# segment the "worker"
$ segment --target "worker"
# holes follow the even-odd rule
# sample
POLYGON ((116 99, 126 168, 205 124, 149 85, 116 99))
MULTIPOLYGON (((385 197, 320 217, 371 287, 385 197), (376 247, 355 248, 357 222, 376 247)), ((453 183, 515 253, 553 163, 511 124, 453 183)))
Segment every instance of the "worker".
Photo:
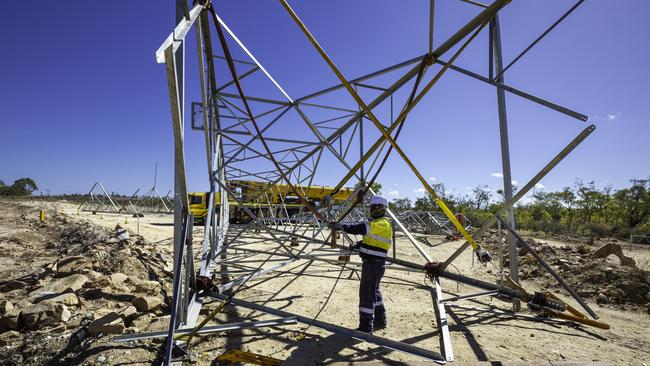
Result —
POLYGON ((385 217, 387 206, 387 200, 380 196, 372 196, 370 200, 370 221, 351 225, 332 222, 327 226, 332 230, 341 230, 352 235, 364 235, 358 246, 359 254, 362 260, 362 270, 359 291, 359 326, 357 330, 368 333, 386 328, 387 322, 386 313, 380 288, 380 283, 385 271, 387 253, 392 243, 393 230, 390 220, 385 217))

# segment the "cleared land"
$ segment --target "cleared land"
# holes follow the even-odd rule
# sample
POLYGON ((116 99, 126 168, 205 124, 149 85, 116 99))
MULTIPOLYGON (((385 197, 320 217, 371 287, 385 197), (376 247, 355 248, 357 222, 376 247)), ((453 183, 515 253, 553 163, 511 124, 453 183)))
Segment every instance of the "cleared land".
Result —
MULTIPOLYGON (((169 319, 172 221, 171 215, 147 215, 139 220, 129 216, 100 213, 76 212, 77 206, 63 202, 50 202, 3 200, 0 204, 0 299, 3 327, 0 336, 0 364, 150 364, 158 357, 161 340, 120 343, 112 341, 113 334, 166 330, 169 319), (123 246, 113 235, 117 223, 131 231, 131 243, 123 246), (38 221, 38 209, 46 209, 45 223, 38 221)), ((621 243, 625 255, 633 258, 638 268, 625 268, 614 258, 592 259, 582 243, 568 243, 549 239, 535 244, 546 258, 586 297, 589 304, 612 329, 606 330, 561 323, 554 320, 542 321, 456 308, 448 312, 455 356, 458 361, 492 360, 557 361, 609 361, 615 364, 642 364, 650 359, 650 322, 648 290, 650 262, 650 248, 621 243)), ((251 281, 238 297, 309 317, 328 322, 351 328, 357 327, 358 258, 345 267, 320 262, 298 261, 283 268, 278 276, 268 280, 269 276, 251 281)), ((357 360, 421 360, 416 357, 382 348, 301 324, 282 327, 235 331, 194 339, 191 351, 198 365, 208 365, 227 349, 241 349, 284 360, 286 365, 305 365, 357 360)), ((382 284, 389 320, 389 327, 376 335, 439 351, 439 340, 432 303, 432 289, 422 273, 400 271, 389 266, 382 284)), ((576 304, 525 256, 521 256, 523 284, 529 290, 550 289, 570 303, 576 304)), ((453 264, 460 273, 491 281, 498 277, 496 267, 473 264, 469 250, 453 264)), ((214 319, 216 324, 272 318, 243 308, 229 307, 214 319)), ((446 259, 462 242, 442 243, 442 238, 430 235, 427 240, 434 245, 425 249, 435 259, 446 259)), ((404 237, 397 236, 398 258, 420 263, 424 260, 404 237)), ((442 285, 447 297, 482 291, 444 279, 442 285)), ((499 300, 484 297, 458 305, 485 308, 495 306, 507 311, 512 306, 499 300)), ((195 229, 195 247, 199 246, 202 228, 195 229)), ((591 252, 607 242, 602 241, 587 248, 591 252)), ((203 307, 205 315, 217 305, 213 303, 203 307)), ((252 259, 262 260, 267 256, 261 255, 252 259)))

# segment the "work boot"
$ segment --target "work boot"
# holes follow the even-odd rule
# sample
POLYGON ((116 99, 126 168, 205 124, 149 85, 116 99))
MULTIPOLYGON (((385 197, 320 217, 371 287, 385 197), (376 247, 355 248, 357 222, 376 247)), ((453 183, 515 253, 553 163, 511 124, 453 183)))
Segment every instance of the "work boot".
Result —
POLYGON ((370 334, 374 333, 372 327, 365 327, 360 325, 356 330, 360 332, 362 332, 370 334))
POLYGON ((382 330, 386 328, 387 324, 387 320, 385 308, 384 309, 383 305, 380 305, 375 307, 374 315, 373 320, 373 330, 377 331, 378 330, 382 330))
POLYGON ((373 326, 373 330, 376 331, 382 330, 386 329, 387 325, 386 321, 382 321, 380 322, 374 322, 373 326))

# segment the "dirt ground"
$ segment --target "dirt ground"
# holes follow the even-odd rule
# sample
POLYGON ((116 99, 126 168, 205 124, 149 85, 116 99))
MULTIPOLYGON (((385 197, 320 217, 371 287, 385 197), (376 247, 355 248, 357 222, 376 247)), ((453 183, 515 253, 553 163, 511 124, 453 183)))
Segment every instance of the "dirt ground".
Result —
MULTIPOLYGON (((170 300, 173 220, 171 215, 148 214, 138 219, 125 215, 79 212, 76 205, 60 202, 1 200, 0 208, 0 301, 10 301, 16 309, 34 307, 33 303, 23 303, 35 291, 73 273, 84 274, 89 280, 75 292, 80 301, 69 305, 70 320, 24 329, 25 316, 19 317, 23 327, 17 332, 0 329, 0 364, 150 365, 160 358, 161 340, 120 343, 112 341, 113 335, 91 334, 89 328, 110 311, 120 314, 118 334, 166 330, 169 319, 168 305, 170 300), (157 297, 164 303, 160 307, 124 317, 123 313, 138 296, 157 297), (130 231, 132 244, 122 245, 113 236, 117 223, 130 231), (83 257, 78 268, 66 268, 69 257, 83 257), (124 273, 128 280, 113 281, 113 273, 124 273), (38 222, 39 209, 45 209, 45 223, 38 222)), ((511 304, 489 297, 455 303, 461 306, 447 309, 455 359, 461 361, 523 361, 544 363, 564 361, 606 361, 619 365, 643 365, 650 362, 650 315, 646 288, 646 296, 641 302, 614 301, 614 292, 608 294, 608 301, 597 304, 598 292, 585 293, 589 305, 611 329, 606 330, 549 320, 538 320, 460 307, 512 309, 511 304)), ((190 350, 196 365, 211 365, 216 357, 230 349, 240 349, 283 360, 286 365, 325 364, 340 361, 380 360, 407 361, 423 359, 300 324, 226 332, 195 339, 190 350)), ((350 328, 356 328, 359 274, 355 265, 360 259, 352 257, 352 262, 343 269, 338 265, 300 260, 282 268, 276 277, 266 276, 251 281, 236 297, 294 313, 350 328)), ((379 336, 412 344, 440 352, 439 337, 432 303, 433 289, 423 273, 398 270, 396 265, 389 265, 382 286, 389 324, 386 330, 375 332, 379 336)), ((493 282, 498 278, 498 268, 474 263, 469 249, 455 261, 451 270, 493 282)), ((522 265, 527 275, 522 284, 528 291, 550 289, 567 302, 579 307, 564 291, 522 265)), ((213 320, 216 324, 273 318, 241 307, 228 307, 213 320)), ((461 245, 460 241, 443 243, 443 237, 429 236, 425 249, 434 259, 443 260, 461 245)), ((633 258, 640 272, 650 270, 650 248, 620 243, 625 255, 633 258)), ((404 237, 397 235, 397 258, 423 264, 425 260, 404 237)), ((483 291, 443 279, 442 286, 446 297, 483 291)), ((589 267, 591 271, 623 272, 620 264, 608 257, 589 267)), ((547 246, 576 248, 580 245, 543 238, 547 246)), ((578 273, 565 270, 569 282, 584 278, 578 273)), ((195 248, 199 248, 203 230, 195 228, 195 248)), ((217 302, 204 304, 202 314, 207 314, 217 302)), ((522 315, 536 315, 525 308, 522 315)), ((618 284, 605 285, 612 291, 618 284)), ((250 259, 265 259, 264 254, 250 259)), ((605 242, 595 242, 594 249, 605 242)))

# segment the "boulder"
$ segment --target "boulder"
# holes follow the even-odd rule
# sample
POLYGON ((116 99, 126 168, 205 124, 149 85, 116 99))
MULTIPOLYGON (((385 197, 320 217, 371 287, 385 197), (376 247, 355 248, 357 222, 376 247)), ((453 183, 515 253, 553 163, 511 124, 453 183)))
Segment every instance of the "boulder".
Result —
POLYGON ((128 276, 122 273, 114 273, 110 275, 110 282, 114 285, 118 285, 128 280, 128 276))
POLYGON ((123 334, 125 327, 123 319, 115 312, 111 312, 107 314, 91 323, 88 327, 88 332, 93 335, 104 334, 123 334))
POLYGON ((11 329, 15 330, 19 329, 19 323, 18 325, 20 312, 19 308, 16 307, 11 310, 13 311, 3 315, 0 319, 0 326, 5 329, 11 329))
POLYGON ((94 282, 98 280, 104 276, 104 275, 91 269, 85 269, 81 271, 81 274, 85 275, 89 280, 90 282, 94 282))
POLYGON ((79 304, 79 300, 76 294, 72 293, 67 293, 57 296, 43 300, 45 301, 53 303, 58 303, 70 306, 77 305, 79 304))
POLYGON ((30 330, 37 330, 39 327, 53 324, 61 322, 66 322, 71 318, 71 313, 65 305, 43 302, 42 303, 36 304, 23 310, 20 314, 20 320, 25 327, 30 330))
POLYGON ((145 281, 138 282, 135 284, 135 288, 136 292, 151 294, 154 294, 160 292, 160 283, 156 281, 147 280, 145 281))
POLYGON ((14 341, 19 340, 20 334, 19 332, 15 331, 11 331, 5 332, 1 334, 0 335, 0 346, 4 347, 8 345, 14 341))
POLYGON ((17 280, 8 280, 1 283, 0 284, 0 292, 7 292, 11 291, 25 288, 27 285, 25 282, 17 280))
POLYGON ((79 272, 84 269, 90 267, 91 263, 89 262, 87 257, 81 256, 72 256, 61 259, 59 262, 58 260, 56 267, 58 273, 75 273, 79 272))
POLYGON ((1 301, 0 302, 0 315, 3 316, 6 314, 9 314, 14 308, 13 304, 8 300, 3 300, 1 301))
POLYGON ((33 305, 34 304, 27 299, 24 299, 18 302, 19 303, 14 304, 14 308, 20 310, 27 308, 33 305))
POLYGON ((156 297, 137 297, 131 302, 139 312, 140 311, 143 312, 152 311, 158 308, 162 305, 162 300, 156 297))
POLYGON ((592 257, 595 258, 607 258, 612 254, 618 257, 621 265, 626 266, 632 267, 636 267, 636 264, 633 258, 625 256, 622 249, 620 245, 613 243, 608 243, 593 252, 592 257))
POLYGON ((610 301, 609 300, 605 294, 601 293, 599 293, 596 298, 596 302, 599 304, 606 304, 610 301))
POLYGON ((135 306, 130 305, 120 310, 120 315, 124 320, 126 323, 130 323, 131 321, 137 317, 138 312, 135 306))
POLYGON ((108 276, 101 276, 96 280, 92 283, 91 287, 98 288, 106 288, 110 287, 111 283, 111 278, 108 276))
POLYGON ((620 258, 613 254, 609 255, 605 258, 605 264, 610 266, 614 266, 616 267, 621 265, 621 261, 620 258))
POLYGON ((30 297, 51 293, 62 293, 69 289, 73 291, 78 291, 88 281, 88 277, 84 275, 80 274, 74 274, 69 276, 56 280, 30 293, 30 297))

